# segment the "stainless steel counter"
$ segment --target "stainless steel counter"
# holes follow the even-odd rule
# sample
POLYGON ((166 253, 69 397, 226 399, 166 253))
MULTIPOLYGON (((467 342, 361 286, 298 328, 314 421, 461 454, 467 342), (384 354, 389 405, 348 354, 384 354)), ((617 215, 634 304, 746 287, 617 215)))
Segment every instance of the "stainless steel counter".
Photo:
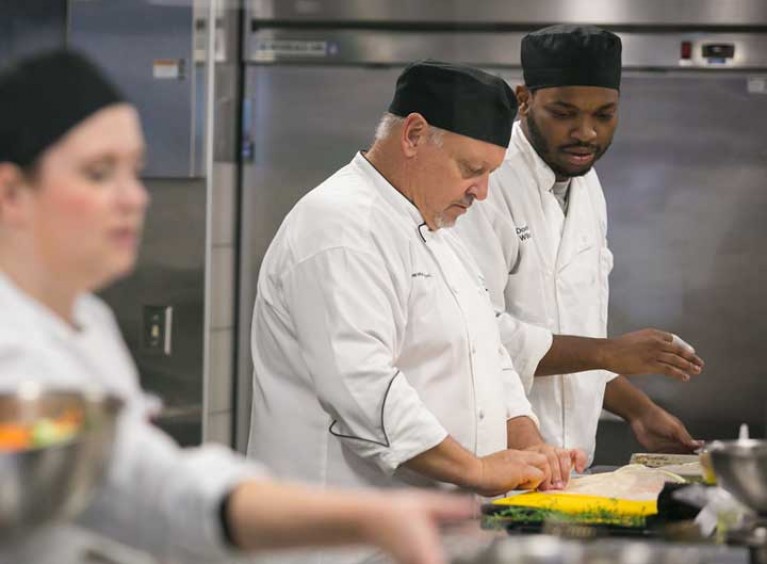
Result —
POLYGON ((475 537, 468 542, 461 543, 459 538, 447 539, 447 545, 453 564, 738 564, 749 564, 749 554, 746 548, 709 544, 674 543, 658 541, 619 539, 568 540, 546 535, 524 535, 493 539, 480 544, 475 537))
MULTIPOLYGON (((616 538, 584 540, 564 539, 546 535, 530 535, 508 536, 505 532, 480 530, 478 522, 469 522, 443 536, 446 554, 452 564, 749 564, 749 554, 745 548, 716 545, 621 539, 616 538)), ((144 553, 130 549, 122 545, 74 526, 57 527, 56 534, 35 538, 46 542, 19 543, 13 551, 0 545, 0 563, 32 562, 40 564, 158 564, 157 560, 144 553), (63 543, 69 548, 76 544, 77 550, 62 550, 58 543, 63 543)), ((270 559, 268 553, 252 559, 231 559, 228 563, 268 563, 270 559)), ((366 564, 383 564, 391 562, 388 558, 381 556, 366 564)))
POLYGON ((69 524, 60 524, 41 529, 29 536, 0 542, 0 564, 137 564, 158 564, 157 560, 143 552, 133 549, 75 525, 69 524))

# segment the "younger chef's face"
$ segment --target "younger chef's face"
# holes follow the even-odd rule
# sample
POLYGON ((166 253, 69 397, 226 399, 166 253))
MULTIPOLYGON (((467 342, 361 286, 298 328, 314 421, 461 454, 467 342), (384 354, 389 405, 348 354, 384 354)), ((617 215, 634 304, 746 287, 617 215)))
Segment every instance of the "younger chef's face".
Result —
POLYGON ((131 271, 136 260, 148 197, 146 190, 139 178, 144 158, 144 143, 137 112, 130 105, 120 104, 101 109, 68 132, 65 136, 43 154, 30 182, 31 186, 24 190, 26 226, 33 242, 33 247, 49 271, 87 290, 96 289, 131 271))
POLYGON ((618 121, 618 108, 619 94, 617 90, 602 87, 578 86, 543 88, 533 93, 521 85, 517 90, 520 120, 526 137, 538 154, 554 172, 559 181, 586 174, 610 146, 618 121))
POLYGON ((430 230, 453 226, 458 218, 465 213, 475 200, 483 200, 487 197, 489 174, 500 166, 505 154, 505 148, 458 134, 444 131, 441 146, 431 143, 424 144, 412 165, 412 199, 430 230))

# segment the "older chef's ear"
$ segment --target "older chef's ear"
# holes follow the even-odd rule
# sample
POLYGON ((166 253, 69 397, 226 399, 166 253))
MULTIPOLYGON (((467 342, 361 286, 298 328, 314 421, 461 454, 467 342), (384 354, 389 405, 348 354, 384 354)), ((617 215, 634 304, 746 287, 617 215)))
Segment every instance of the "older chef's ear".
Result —
POLYGON ((401 141, 403 153, 408 157, 414 156, 418 147, 427 141, 428 129, 428 124, 424 117, 418 113, 411 113, 405 118, 402 129, 401 136, 401 141))
POLYGON ((532 94, 526 86, 522 85, 518 85, 515 90, 516 97, 518 106, 518 115, 523 116, 527 114, 530 108, 532 94))
POLYGON ((26 181, 22 172, 17 165, 7 162, 0 162, 0 221, 6 224, 17 223, 20 217, 21 203, 24 195, 23 191, 26 181))

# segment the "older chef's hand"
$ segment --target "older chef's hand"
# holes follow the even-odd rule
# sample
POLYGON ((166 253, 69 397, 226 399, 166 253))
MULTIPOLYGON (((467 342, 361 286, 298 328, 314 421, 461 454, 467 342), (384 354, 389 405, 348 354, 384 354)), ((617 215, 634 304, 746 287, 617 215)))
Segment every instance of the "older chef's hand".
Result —
POLYGON ((570 449, 558 448, 547 444, 542 443, 525 449, 530 452, 536 452, 542 454, 547 458, 551 472, 550 478, 540 483, 537 489, 541 490, 564 489, 569 482, 571 472, 574 468, 579 474, 585 470, 587 462, 587 456, 581 449, 570 449))
POLYGON ((677 453, 690 453, 704 445, 702 441, 694 440, 681 421, 655 404, 653 407, 644 411, 641 415, 629 421, 631 428, 640 444, 650 452, 677 453))
POLYGON ((604 351, 603 365, 605 369, 624 375, 653 374, 662 374, 685 382, 700 373, 704 365, 702 359, 696 355, 692 347, 671 333, 655 329, 647 328, 609 339, 604 351))
POLYGON ((471 489, 481 495, 488 497, 499 495, 515 489, 535 489, 542 483, 550 480, 551 474, 551 469, 548 458, 541 453, 524 450, 507 449, 477 459, 478 463, 476 472, 471 489))

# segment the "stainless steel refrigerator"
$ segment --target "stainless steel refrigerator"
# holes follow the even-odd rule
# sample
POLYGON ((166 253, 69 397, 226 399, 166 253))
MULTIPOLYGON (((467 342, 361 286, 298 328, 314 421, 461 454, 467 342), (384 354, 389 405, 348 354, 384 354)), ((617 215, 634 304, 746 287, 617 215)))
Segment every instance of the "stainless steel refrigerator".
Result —
POLYGON ((147 163, 143 178, 151 197, 140 257, 134 274, 107 289, 102 294, 113 310, 139 370, 142 386, 162 399, 165 406, 157 422, 184 445, 212 439, 229 444, 231 435, 234 238, 233 202, 235 170, 234 131, 230 124, 236 106, 230 93, 238 84, 231 67, 238 68, 233 22, 238 22, 238 6, 223 1, 201 2, 190 0, 111 0, 107 2, 69 0, 67 14, 67 44, 85 53, 104 68, 140 112, 147 146, 147 163), (208 39, 209 28, 216 28, 215 38, 208 39))

